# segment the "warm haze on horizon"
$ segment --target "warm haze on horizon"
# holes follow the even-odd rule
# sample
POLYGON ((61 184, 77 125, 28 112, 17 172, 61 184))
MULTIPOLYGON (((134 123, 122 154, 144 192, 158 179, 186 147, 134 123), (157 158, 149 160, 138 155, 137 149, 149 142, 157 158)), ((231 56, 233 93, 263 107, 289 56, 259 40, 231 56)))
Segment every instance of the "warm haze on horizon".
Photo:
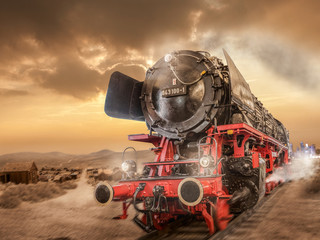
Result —
POLYGON ((49 1, 34 0, 26 2, 18 1, 5 1, 1 4, 0 13, 0 154, 27 151, 45 152, 58 151, 77 154, 86 153, 107 149, 119 151, 130 145, 142 149, 147 149, 150 145, 139 143, 131 143, 127 141, 127 134, 147 133, 146 123, 109 118, 104 112, 104 104, 108 81, 112 72, 119 71, 143 82, 145 70, 163 56, 171 51, 185 49, 204 50, 224 60, 222 48, 225 48, 249 84, 253 93, 264 105, 273 116, 281 121, 290 132, 290 140, 296 148, 300 140, 320 147, 320 113, 319 109, 320 93, 320 59, 319 2, 298 0, 288 1, 235 1, 188 0, 184 1, 49 1))

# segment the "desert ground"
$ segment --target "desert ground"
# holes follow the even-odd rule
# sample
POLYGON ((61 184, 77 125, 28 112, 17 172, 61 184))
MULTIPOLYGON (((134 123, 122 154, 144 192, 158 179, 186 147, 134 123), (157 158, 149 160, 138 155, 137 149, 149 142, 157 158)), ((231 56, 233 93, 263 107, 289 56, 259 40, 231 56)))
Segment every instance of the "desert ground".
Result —
MULTIPOLYGON (((131 220, 134 216, 134 210, 129 211, 129 216, 127 220, 112 220, 112 217, 116 216, 122 212, 119 203, 112 203, 107 206, 100 206, 93 200, 93 187, 87 183, 84 173, 79 181, 78 179, 78 188, 69 190, 66 194, 59 197, 38 203, 28 203, 24 202, 14 209, 0 209, 0 239, 97 239, 134 239, 145 234, 131 220)), ((272 199, 269 204, 273 205, 270 211, 264 212, 262 219, 261 215, 252 217, 249 222, 254 222, 255 227, 251 229, 245 228, 245 235, 242 228, 239 233, 235 232, 237 239, 320 239, 320 193, 310 193, 306 192, 304 186, 309 183, 305 180, 289 182, 287 186, 283 186, 276 198, 272 199)))
MULTIPOLYGON (((53 195, 50 199, 37 200, 33 201, 23 201, 15 207, 9 208, 0 208, 0 239, 58 239, 62 240, 91 239, 111 239, 115 240, 126 239, 136 239, 145 233, 130 220, 135 216, 135 211, 131 208, 129 212, 129 216, 127 220, 113 220, 112 217, 121 214, 121 204, 112 201, 108 206, 101 206, 96 203, 93 197, 93 193, 94 187, 87 183, 86 174, 82 173, 81 177, 63 190, 59 191, 55 188, 53 188, 57 195, 53 195)), ((251 218, 228 239, 320 239, 320 173, 318 170, 313 177, 307 178, 297 179, 283 185, 279 190, 277 196, 270 201, 268 209, 263 209, 251 218)), ((0 191, 0 199, 4 190, 0 191)))
MULTIPOLYGON (((68 190, 67 193, 59 197, 38 203, 30 203, 24 202, 14 209, 0 209, 0 239, 94 239, 134 239, 144 233, 129 220, 112 220, 112 217, 119 215, 121 212, 120 204, 112 202, 108 207, 103 207, 97 204, 93 197, 93 186, 88 185, 84 174, 82 174, 76 189, 68 190)), ((131 218, 134 216, 134 211, 130 211, 131 218)))
POLYGON ((246 222, 242 224, 231 234, 223 239, 233 240, 237 239, 250 240, 264 239, 265 240, 273 239, 280 240, 289 240, 293 239, 298 240, 315 240, 320 239, 320 191, 316 194, 306 191, 305 186, 311 182, 304 180, 300 180, 287 183, 279 187, 274 198, 272 198, 268 201, 251 216, 246 222))

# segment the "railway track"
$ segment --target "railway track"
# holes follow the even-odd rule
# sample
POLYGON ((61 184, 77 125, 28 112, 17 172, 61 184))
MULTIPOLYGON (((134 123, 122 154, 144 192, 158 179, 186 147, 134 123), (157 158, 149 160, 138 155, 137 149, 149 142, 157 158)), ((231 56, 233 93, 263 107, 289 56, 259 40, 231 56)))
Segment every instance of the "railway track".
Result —
POLYGON ((269 195, 265 197, 254 207, 246 211, 231 221, 226 229, 215 234, 211 236, 208 233, 207 226, 204 221, 199 221, 189 218, 183 219, 168 226, 169 227, 162 231, 155 231, 147 234, 137 239, 140 240, 166 239, 185 240, 191 239, 200 240, 222 240, 226 239, 231 240, 241 239, 241 236, 251 229, 255 227, 263 218, 265 214, 267 214, 280 197, 282 192, 287 188, 290 183, 283 184, 285 185, 280 185, 269 195))

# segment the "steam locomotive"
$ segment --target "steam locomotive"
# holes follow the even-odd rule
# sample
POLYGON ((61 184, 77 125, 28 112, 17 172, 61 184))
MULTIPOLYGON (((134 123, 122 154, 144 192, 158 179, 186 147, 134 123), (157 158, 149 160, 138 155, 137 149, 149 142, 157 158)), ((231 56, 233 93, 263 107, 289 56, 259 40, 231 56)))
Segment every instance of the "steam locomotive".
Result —
POLYGON ((288 132, 280 121, 276 120, 263 106, 261 102, 252 94, 249 86, 226 51, 223 49, 227 64, 223 64, 222 60, 203 51, 180 50, 166 55, 147 70, 144 83, 118 72, 114 72, 111 76, 106 97, 105 108, 106 114, 112 117, 146 122, 149 134, 128 135, 129 140, 152 143, 154 147, 150 149, 155 153, 155 161, 145 162, 142 173, 137 173, 137 164, 135 160, 123 160, 122 166, 123 174, 122 180, 115 186, 105 183, 98 184, 94 192, 96 200, 101 204, 107 204, 111 201, 122 201, 123 213, 116 219, 126 219, 129 206, 133 205, 137 213, 133 220, 140 227, 147 232, 164 229, 170 222, 191 215, 206 222, 210 233, 225 229, 232 218, 252 207, 275 187, 279 182, 270 178, 277 168, 282 168, 289 163, 288 132))

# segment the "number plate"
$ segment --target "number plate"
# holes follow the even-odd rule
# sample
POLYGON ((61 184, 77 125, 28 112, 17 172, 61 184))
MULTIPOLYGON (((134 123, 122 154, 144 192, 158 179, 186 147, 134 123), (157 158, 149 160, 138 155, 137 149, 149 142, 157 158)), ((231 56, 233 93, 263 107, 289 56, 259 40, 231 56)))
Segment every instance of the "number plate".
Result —
POLYGON ((176 87, 164 89, 162 91, 162 97, 170 97, 184 95, 186 94, 186 86, 181 86, 183 87, 176 87))

